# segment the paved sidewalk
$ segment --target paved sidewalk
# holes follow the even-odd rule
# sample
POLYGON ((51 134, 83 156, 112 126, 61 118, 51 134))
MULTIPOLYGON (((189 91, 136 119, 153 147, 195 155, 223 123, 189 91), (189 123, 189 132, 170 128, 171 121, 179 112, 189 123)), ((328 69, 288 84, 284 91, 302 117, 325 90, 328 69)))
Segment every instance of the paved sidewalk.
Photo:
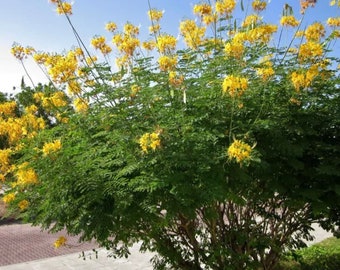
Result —
POLYGON ((142 254, 138 252, 139 246, 136 245, 131 248, 131 254, 128 259, 116 259, 109 257, 107 251, 103 249, 98 249, 97 259, 93 251, 89 251, 85 252, 86 260, 80 259, 80 253, 76 253, 72 254, 27 262, 0 267, 0 270, 70 270, 138 270, 152 270, 151 263, 148 261, 152 258, 151 254, 142 254))
MULTIPOLYGON (((79 244, 77 237, 67 237, 68 246, 55 249, 53 246, 54 241, 61 235, 66 235, 66 232, 60 232, 56 234, 49 234, 40 230, 41 228, 33 227, 29 224, 15 224, 11 225, 4 225, 0 226, 0 270, 89 270, 93 269, 104 270, 153 270, 150 261, 152 253, 140 253, 138 243, 131 248, 131 255, 126 259, 116 259, 107 256, 110 254, 105 249, 99 248, 95 242, 91 242, 79 244), (93 250, 94 248, 98 251, 97 256, 93 250), (85 260, 81 257, 84 250, 85 260)), ((309 245, 320 241, 326 238, 332 236, 330 233, 326 232, 317 226, 312 226, 316 229, 313 234, 316 240, 308 243, 309 245)))
POLYGON ((0 226, 0 270, 44 270, 85 269, 117 269, 121 270, 134 269, 152 270, 150 260, 153 255, 139 253, 139 245, 132 246, 131 255, 128 259, 116 259, 107 256, 110 254, 104 249, 99 249, 96 242, 79 243, 77 236, 67 236, 66 232, 64 231, 53 234, 43 231, 38 227, 33 227, 29 224, 14 224, 10 225, 4 225, 0 226), (66 236, 67 240, 67 246, 62 247, 55 249, 53 244, 59 236, 66 236), (97 258, 93 248, 98 251, 97 258), (84 252, 85 260, 82 257, 82 252, 84 252))

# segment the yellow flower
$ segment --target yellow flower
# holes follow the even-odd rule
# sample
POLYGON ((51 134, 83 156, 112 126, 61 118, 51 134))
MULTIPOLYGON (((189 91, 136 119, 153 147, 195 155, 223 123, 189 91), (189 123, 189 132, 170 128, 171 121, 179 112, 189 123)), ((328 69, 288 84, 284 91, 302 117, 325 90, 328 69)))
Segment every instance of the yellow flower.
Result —
POLYGON ((299 53, 298 57, 300 61, 310 60, 315 58, 317 57, 321 57, 323 54, 323 48, 321 44, 316 42, 315 42, 310 41, 300 45, 299 52, 299 53))
POLYGON ((131 92, 130 96, 133 97, 135 97, 138 92, 140 91, 141 87, 138 85, 135 84, 131 86, 131 92))
POLYGON ((267 4, 267 2, 262 0, 254 0, 252 3, 252 8, 256 11, 262 11, 266 8, 267 4))
POLYGON ((340 7, 340 0, 332 0, 330 3, 331 6, 334 6, 337 2, 338 7, 340 7))
POLYGON ((150 20, 153 21, 159 21, 163 16, 163 11, 158 10, 154 9, 152 9, 148 11, 148 15, 150 20))
POLYGON ((8 204, 13 201, 14 201, 16 196, 15 197, 15 193, 11 192, 13 193, 9 193, 5 195, 4 195, 2 199, 4 203, 8 204))
POLYGON ((147 50, 152 51, 155 47, 156 45, 155 41, 151 40, 152 41, 146 41, 142 43, 142 47, 147 50))
POLYGON ((10 149, 0 149, 0 172, 6 174, 10 169, 10 157, 12 153, 12 150, 10 149))
POLYGON ((267 43, 270 41, 272 34, 276 32, 278 27, 276 26, 278 25, 272 25, 266 24, 264 25, 260 25, 251 30, 246 32, 243 37, 245 41, 252 43, 260 42, 261 43, 267 43))
POLYGON ((329 17, 331 18, 328 18, 327 23, 329 26, 334 27, 339 27, 340 25, 340 17, 335 17, 337 18, 333 17, 329 17))
POLYGON ((160 53, 169 53, 175 50, 177 42, 176 38, 174 36, 168 35, 162 35, 157 38, 157 42, 156 45, 160 53))
POLYGON ((228 93, 231 97, 236 97, 236 96, 240 97, 247 88, 248 86, 248 81, 246 78, 242 77, 238 77, 233 75, 230 75, 225 77, 223 82, 222 87, 224 93, 228 93))
POLYGON ((161 28, 160 24, 155 24, 149 27, 149 32, 154 34, 159 32, 161 28))
POLYGON ((124 26, 124 34, 128 36, 134 36, 139 34, 139 27, 135 26, 130 23, 126 23, 124 26))
POLYGON ((297 20, 296 19, 294 16, 290 15, 291 16, 282 16, 280 22, 281 25, 284 26, 290 26, 295 27, 299 25, 299 21, 297 20))
POLYGON ((262 79, 264 81, 268 81, 275 73, 274 69, 270 66, 264 68, 260 68, 256 69, 257 75, 259 75, 262 79))
POLYGON ((170 71, 169 74, 169 81, 170 85, 172 85, 174 87, 179 87, 181 84, 182 86, 182 84, 184 80, 184 78, 181 74, 180 76, 174 71, 170 71))
POLYGON ((44 64, 47 60, 48 56, 49 57, 47 53, 36 53, 33 55, 33 59, 39 64, 44 64))
POLYGON ((194 13, 199 15, 200 16, 210 15, 212 12, 212 8, 209 4, 203 3, 205 4, 200 4, 194 5, 193 12, 194 10, 194 13))
POLYGON ((45 143, 42 149, 43 155, 44 156, 50 155, 52 153, 56 152, 61 149, 62 145, 61 146, 61 142, 60 140, 56 140, 50 143, 45 143))
POLYGON ((220 0, 222 1, 217 1, 215 5, 216 12, 220 14, 221 15, 229 16, 232 13, 236 6, 236 1, 234 0, 220 0))
POLYGON ((215 13, 211 15, 205 15, 202 17, 202 21, 207 25, 211 25, 209 24, 213 23, 217 21, 217 14, 215 13))
POLYGON ((117 45, 118 50, 128 56, 132 56, 137 47, 141 44, 140 43, 139 39, 134 37, 128 36, 124 36, 124 38, 118 40, 114 38, 118 36, 116 35, 113 39, 114 42, 116 42, 116 47, 117 45))
POLYGON ((317 0, 300 0, 301 12, 303 15, 305 11, 309 6, 315 7, 314 6, 317 0))
POLYGON ((54 247, 56 248, 60 248, 61 246, 65 246, 67 241, 67 240, 64 236, 60 236, 54 243, 54 247))
POLYGON ((233 39, 232 41, 227 43, 224 50, 227 55, 231 57, 238 58, 242 58, 243 54, 245 49, 242 41, 240 41, 237 39, 233 39))
POLYGON ((147 133, 143 134, 141 138, 139 140, 139 144, 141 148, 144 153, 148 153, 148 149, 150 148, 153 150, 154 150, 161 145, 160 144, 159 132, 155 132, 151 133, 147 133))
POLYGON ((160 70, 163 71, 169 71, 174 69, 177 63, 177 57, 175 56, 169 57, 171 56, 161 56, 158 60, 160 70))
POLYGON ((119 69, 124 68, 128 68, 130 62, 129 61, 129 57, 126 55, 121 56, 123 57, 117 57, 116 60, 116 64, 119 69))
POLYGON ((41 102, 43 100, 44 96, 45 95, 41 92, 37 92, 33 94, 33 97, 36 102, 41 102))
POLYGON ((38 177, 34 169, 26 167, 29 165, 26 163, 24 163, 19 166, 17 171, 15 174, 17 178, 17 184, 21 186, 23 186, 33 184, 37 184, 38 182, 38 177))
POLYGON ((77 55, 74 51, 70 51, 65 55, 52 55, 46 60, 45 65, 47 66, 49 75, 50 75, 52 80, 56 83, 66 83, 66 82, 74 77, 78 67, 77 55))
POLYGON ((76 112, 83 113, 87 112, 87 111, 89 107, 88 103, 85 99, 81 98, 77 98, 74 100, 74 104, 75 110, 76 112))
POLYGON ((30 203, 26 200, 23 200, 19 202, 18 205, 18 206, 20 209, 22 211, 28 208, 29 204, 30 203))
POLYGON ((295 89, 299 92, 300 90, 310 86, 313 81, 319 74, 319 66, 318 64, 314 64, 316 65, 312 65, 306 72, 298 72, 294 71, 291 75, 291 80, 295 89))
POLYGON ((43 97, 42 102, 42 106, 47 109, 50 109, 62 107, 66 106, 68 104, 66 98, 67 98, 64 92, 60 91, 58 91, 54 93, 49 97, 43 97))
POLYGON ((234 140, 234 141, 229 147, 227 151, 227 152, 229 159, 236 159, 236 163, 241 163, 250 160, 251 156, 252 149, 251 146, 246 143, 245 143, 240 140, 234 140))
POLYGON ((206 31, 206 27, 198 27, 194 20, 185 20, 180 23, 180 31, 188 47, 194 49, 198 48, 202 43, 206 31))
POLYGON ((30 114, 34 114, 38 111, 38 107, 37 106, 33 104, 34 105, 31 105, 27 107, 25 107, 25 113, 30 114))
POLYGON ((81 93, 81 85, 75 80, 70 80, 72 81, 68 81, 68 86, 67 88, 69 93, 73 95, 76 95, 81 93))
POLYGON ((0 106, 0 116, 8 116, 6 117, 14 116, 15 114, 15 110, 17 106, 16 102, 14 101, 8 101, 10 102, 1 103, 0 106))
POLYGON ((244 27, 252 26, 253 27, 257 24, 262 20, 262 18, 256 14, 250 14, 252 15, 248 15, 244 20, 245 21, 243 21, 241 26, 244 27))
POLYGON ((58 14, 61 14, 72 15, 72 5, 70 3, 66 2, 58 2, 57 8, 56 10, 58 14))
POLYGON ((117 26, 114 22, 110 22, 106 24, 105 29, 110 32, 114 32, 117 28, 117 26))
POLYGON ((22 60, 26 57, 25 50, 23 46, 16 44, 14 44, 11 49, 11 54, 16 58, 21 61, 22 60))
POLYGON ((91 41, 91 45, 96 49, 100 50, 103 55, 105 55, 109 54, 112 50, 112 49, 108 44, 107 46, 105 37, 101 36, 97 36, 99 37, 94 37, 91 41))
POLYGON ((312 41, 316 42, 320 41, 321 37, 324 37, 325 35, 325 29, 323 25, 321 23, 317 22, 312 24, 306 29, 305 33, 304 33, 307 40, 308 41, 312 41))

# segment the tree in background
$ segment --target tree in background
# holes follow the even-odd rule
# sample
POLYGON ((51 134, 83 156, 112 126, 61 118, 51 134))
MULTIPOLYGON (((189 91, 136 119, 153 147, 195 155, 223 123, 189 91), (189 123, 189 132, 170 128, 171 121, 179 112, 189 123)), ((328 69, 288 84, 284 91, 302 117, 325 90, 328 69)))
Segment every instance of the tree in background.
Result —
MULTIPOLYGON (((99 243, 113 251, 116 256, 128 255, 128 247, 138 241, 142 242, 141 251, 149 250, 158 253, 153 259, 154 269, 273 269, 284 250, 302 247, 304 240, 311 240, 311 224, 317 222, 330 230, 339 225, 340 202, 339 163, 339 59, 330 56, 329 45, 339 37, 339 18, 329 18, 327 27, 317 21, 300 32, 301 22, 294 17, 290 6, 285 5, 280 26, 266 23, 260 15, 268 2, 260 0, 252 1, 253 14, 247 15, 241 24, 231 17, 237 1, 225 0, 212 3, 201 3, 194 6, 198 21, 184 20, 179 27, 187 48, 177 49, 177 40, 174 36, 162 33, 160 22, 163 13, 150 7, 151 31, 155 38, 142 43, 138 37, 140 29, 128 22, 120 32, 113 22, 106 25, 118 53, 116 73, 107 63, 113 49, 102 35, 95 37, 90 44, 103 55, 104 63, 100 63, 85 47, 72 50, 64 54, 28 53, 18 44, 13 49, 14 55, 31 55, 50 77, 52 93, 33 90, 34 101, 49 113, 44 119, 50 121, 49 128, 40 129, 31 136, 23 136, 9 148, 15 152, 14 163, 5 182, 10 189, 4 197, 15 207, 20 207, 27 220, 46 229, 57 231, 66 228, 70 234, 81 234, 81 240, 96 239, 99 243), (274 46, 271 42, 275 33, 284 28, 293 29, 291 45, 287 46, 274 46), (214 36, 207 35, 207 28, 213 29, 214 36), (25 207, 19 206, 25 200, 25 207)), ((69 19, 73 8, 68 2, 52 1, 57 7, 57 11, 69 19)), ((306 10, 314 1, 302 1, 302 12, 306 10)))

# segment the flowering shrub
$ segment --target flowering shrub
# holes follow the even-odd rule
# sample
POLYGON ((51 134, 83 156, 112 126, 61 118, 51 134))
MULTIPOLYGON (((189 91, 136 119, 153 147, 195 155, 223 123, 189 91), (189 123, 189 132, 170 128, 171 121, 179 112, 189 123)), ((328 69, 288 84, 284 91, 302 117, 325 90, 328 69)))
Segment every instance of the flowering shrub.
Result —
MULTIPOLYGON (((176 36, 160 32, 163 12, 153 9, 148 10, 154 40, 139 41, 140 28, 128 23, 120 31, 114 22, 107 23, 106 28, 112 35, 112 44, 103 36, 95 36, 90 44, 101 54, 99 58, 89 53, 86 47, 74 49, 64 54, 38 53, 33 49, 15 45, 11 53, 24 65, 24 58, 32 56, 50 78, 50 86, 24 90, 30 103, 25 110, 20 103, 7 102, 0 105, 0 134, 5 142, 0 153, 2 180, 9 190, 3 199, 25 213, 30 222, 57 231, 66 228, 70 234, 82 234, 82 240, 96 239, 100 244, 115 251, 116 256, 127 256, 130 243, 142 241, 141 250, 150 250, 159 253, 152 259, 155 269, 231 269, 273 269, 284 250, 301 246, 302 241, 310 239, 311 224, 318 221, 329 230, 339 223, 339 115, 339 59, 329 56, 329 44, 339 39, 338 18, 329 19, 327 26, 317 22, 305 27, 293 14, 291 6, 285 5, 280 26, 266 23, 261 14, 268 4, 263 0, 251 1, 253 12, 242 22, 233 21, 233 12, 237 5, 236 0, 218 0, 194 5, 195 20, 185 20, 180 23, 179 30, 186 47, 179 49, 176 36), (274 46, 274 35, 283 28, 295 31, 291 42, 284 47, 274 46), (116 67, 111 67, 108 60, 112 52, 117 52, 116 67), (208 35, 207 28, 213 28, 212 36, 208 35)), ((57 12, 69 17, 72 13, 72 5, 65 1, 55 0, 57 12)), ((305 13, 316 1, 302 1, 301 12, 305 13)), ((64 245, 66 238, 56 242, 56 246, 64 245)))

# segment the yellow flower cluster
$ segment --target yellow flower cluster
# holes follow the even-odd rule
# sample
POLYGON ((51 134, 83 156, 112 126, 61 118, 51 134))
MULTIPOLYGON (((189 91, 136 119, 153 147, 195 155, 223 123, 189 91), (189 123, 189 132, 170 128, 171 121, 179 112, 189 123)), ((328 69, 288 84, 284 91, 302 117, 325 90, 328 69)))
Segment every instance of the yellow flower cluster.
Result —
POLYGON ((48 72, 53 82, 62 84, 63 83, 67 83, 67 82, 75 77, 78 66, 77 56, 75 52, 74 51, 70 51, 65 55, 57 55, 59 54, 49 56, 44 63, 48 70, 48 72))
POLYGON ((258 23, 262 21, 262 19, 259 15, 255 14, 251 14, 246 17, 242 23, 241 27, 255 27, 258 23))
POLYGON ((282 16, 280 22, 281 25, 284 26, 289 26, 294 27, 298 26, 300 22, 293 16, 291 15, 287 16, 282 16))
POLYGON ((67 240, 64 236, 60 236, 54 243, 54 247, 56 248, 60 248, 61 246, 65 246, 67 241, 67 240))
POLYGON ((44 97, 42 100, 42 104, 44 108, 57 108, 66 106, 68 104, 66 98, 67 98, 64 92, 60 91, 58 91, 54 93, 49 97, 44 97))
POLYGON ((47 60, 49 56, 47 53, 35 53, 33 56, 33 58, 37 64, 45 64, 45 63, 47 60))
POLYGON ((100 36, 98 37, 94 37, 91 41, 91 45, 96 49, 100 50, 103 55, 106 55, 112 52, 112 48, 108 45, 106 44, 106 40, 104 36, 100 36))
POLYGON ((18 205, 19 209, 22 211, 23 211, 28 208, 29 204, 30 203, 26 200, 23 200, 19 202, 18 205))
POLYGON ((82 88, 80 83, 76 80, 70 80, 69 82, 68 80, 67 87, 68 93, 71 95, 79 95, 81 92, 82 88))
POLYGON ((212 9, 211 5, 204 3, 205 4, 200 4, 194 5, 193 9, 194 13, 199 15, 200 16, 211 15, 212 13, 212 9))
POLYGON ((243 32, 237 32, 234 36, 235 43, 236 42, 248 42, 252 44, 257 43, 268 43, 270 40, 272 36, 277 30, 277 25, 263 24, 255 27, 247 31, 243 32))
POLYGON ((188 47, 193 49, 197 49, 202 43, 205 35, 206 29, 205 27, 200 27, 196 24, 194 20, 185 20, 180 23, 180 31, 188 47))
POLYGON ((184 77, 182 75, 178 75, 175 71, 171 71, 170 73, 169 71, 169 81, 170 85, 174 87, 178 87, 182 85, 184 80, 184 77))
POLYGON ((275 76, 275 72, 272 66, 273 66, 272 62, 268 61, 267 60, 264 64, 264 67, 260 68, 257 68, 256 71, 257 75, 261 77, 263 81, 268 81, 274 74, 275 76))
POLYGON ((330 17, 329 19, 328 17, 327 23, 329 26, 334 27, 340 27, 340 17, 330 17))
POLYGON ((234 9, 235 9, 236 5, 236 1, 234 0, 219 0, 221 1, 216 1, 215 8, 217 13, 223 16, 230 16, 234 9))
POLYGON ((338 7, 340 7, 340 0, 332 0, 330 3, 331 6, 334 6, 337 2, 338 7))
POLYGON ((75 109, 76 112, 82 113, 86 113, 88 111, 89 105, 87 101, 83 98, 76 98, 73 102, 75 109))
POLYGON ((4 195, 2 199, 4 203, 8 204, 15 200, 15 193, 11 192, 12 193, 9 193, 5 195, 4 195))
POLYGON ((47 156, 58 151, 62 148, 62 145, 60 140, 56 140, 50 143, 46 143, 44 144, 42 149, 43 155, 43 156, 47 156))
POLYGON ((248 79, 243 77, 239 77, 232 75, 230 75, 225 77, 223 82, 222 87, 224 93, 228 93, 231 97, 240 97, 248 87, 248 79))
POLYGON ((323 48, 321 44, 316 42, 310 41, 300 45, 299 52, 299 53, 298 57, 300 61, 305 61, 312 60, 318 57, 322 57, 323 53, 323 48))
POLYGON ((116 46, 119 51, 119 52, 123 54, 122 60, 126 59, 127 61, 133 55, 136 49, 140 46, 140 42, 137 36, 139 33, 139 28, 129 23, 126 23, 124 27, 124 33, 122 34, 120 33, 113 36, 112 41, 116 46), (126 58, 123 57, 126 56, 126 58))
POLYGON ((0 182, 4 182, 7 174, 11 171, 10 158, 12 151, 12 150, 8 148, 6 149, 0 149, 0 182))
POLYGON ((217 13, 212 11, 214 10, 210 4, 202 3, 204 4, 198 4, 194 6, 193 10, 194 14, 196 14, 201 17, 200 18, 204 24, 209 25, 217 21, 217 13))
POLYGON ((135 84, 131 86, 131 92, 130 97, 135 97, 140 90, 142 88, 138 85, 135 84))
POLYGON ((242 41, 236 39, 232 39, 231 41, 226 43, 224 50, 227 55, 227 56, 237 58, 239 59, 242 58, 243 54, 245 50, 245 49, 244 45, 242 41))
POLYGON ((173 36, 165 34, 166 35, 162 35, 158 36, 156 45, 160 53, 164 54, 169 54, 173 52, 175 50, 177 42, 176 38, 173 36))
POLYGON ((267 2, 263 0, 254 0, 252 3, 252 8, 256 11, 262 11, 266 8, 267 4, 267 2))
POLYGON ((15 114, 15 110, 17 106, 16 102, 14 101, 9 101, 0 104, 0 117, 13 117, 15 114))
POLYGON ((15 174, 17 180, 16 184, 20 186, 24 186, 38 183, 38 177, 36 173, 33 168, 29 168, 28 165, 30 164, 26 163, 22 163, 24 164, 19 165, 15 174))
POLYGON ((15 103, 11 102, 8 104, 1 106, 3 113, 0 113, 0 136, 6 136, 8 140, 9 145, 14 145, 21 139, 25 137, 34 137, 37 131, 45 128, 45 122, 42 118, 35 116, 35 111, 31 110, 31 112, 27 107, 25 114, 19 117, 15 117, 15 115, 13 111, 15 107, 15 103))
POLYGON ((163 55, 165 56, 160 56, 158 60, 159 67, 161 71, 169 71, 174 70, 177 64, 177 56, 169 56, 163 55))
POLYGON ((25 58, 27 58, 27 56, 32 55, 35 51, 33 47, 28 46, 25 48, 22 46, 18 44, 14 44, 11 49, 11 54, 16 58, 21 61, 25 58))
POLYGON ((72 15, 72 4, 67 2, 63 2, 57 1, 57 6, 56 11, 59 15, 60 14, 72 15))
POLYGON ((148 153, 149 148, 150 149, 154 150, 158 147, 160 147, 160 143, 159 132, 155 132, 151 133, 147 133, 143 134, 141 138, 139 140, 139 144, 141 148, 144 153, 148 153))
POLYGON ((313 81, 319 74, 319 69, 318 65, 313 65, 305 72, 295 72, 297 71, 292 72, 291 76, 291 80, 295 89, 299 92, 302 89, 304 89, 310 86, 313 81))
POLYGON ((161 11, 156 9, 152 9, 148 11, 148 15, 150 20, 153 21, 159 21, 163 16, 163 11, 161 11))
POLYGON ((117 28, 117 27, 116 23, 112 22, 110 22, 106 24, 105 27, 106 30, 113 33, 117 28))
POLYGON ((304 34, 304 35, 307 40, 308 41, 319 42, 321 38, 325 36, 325 28, 321 23, 317 22, 310 25, 309 25, 304 34))
POLYGON ((227 152, 229 159, 235 159, 237 163, 242 163, 250 160, 251 156, 252 150, 251 146, 246 143, 245 143, 240 140, 234 140, 234 141, 229 147, 227 151, 227 152))

